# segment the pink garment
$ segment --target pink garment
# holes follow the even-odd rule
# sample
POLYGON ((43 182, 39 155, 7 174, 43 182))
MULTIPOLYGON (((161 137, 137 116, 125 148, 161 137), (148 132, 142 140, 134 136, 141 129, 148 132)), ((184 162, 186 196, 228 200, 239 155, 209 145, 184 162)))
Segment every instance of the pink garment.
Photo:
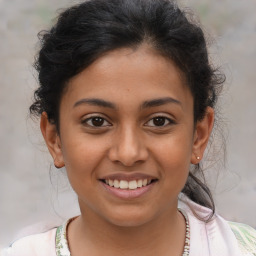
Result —
POLYGON ((189 256, 245 256, 240 250, 238 245, 237 240, 229 225, 227 221, 220 216, 216 214, 210 222, 206 223, 200 220, 193 214, 192 209, 198 216, 203 218, 209 216, 211 210, 205 207, 203 207, 184 197, 179 203, 179 208, 185 210, 189 219, 190 229, 190 252, 189 256))
MULTIPOLYGON (((193 202, 185 197, 181 197, 179 203, 179 207, 186 213, 189 220, 190 230, 190 252, 189 256, 254 256, 256 254, 252 253, 247 254, 241 252, 236 238, 229 224, 223 218, 216 214, 209 223, 205 223, 204 221, 200 220, 193 214, 192 210, 200 217, 207 217, 212 212, 207 208, 203 207, 193 202)), ((8 249, 0 256, 56 256, 55 248, 56 228, 54 228, 47 232, 35 235, 28 236, 17 241, 8 249)), ((60 256, 66 256, 65 254, 60 256)))
POLYGON ((13 243, 12 247, 5 249, 1 254, 1 256, 56 256, 55 246, 56 228, 55 228, 46 232, 34 235, 27 236, 13 243))

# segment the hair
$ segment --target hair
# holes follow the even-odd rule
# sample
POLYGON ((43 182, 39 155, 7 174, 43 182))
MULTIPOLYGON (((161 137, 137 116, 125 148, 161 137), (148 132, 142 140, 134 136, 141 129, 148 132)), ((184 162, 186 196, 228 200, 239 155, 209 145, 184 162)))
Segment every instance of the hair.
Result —
MULTIPOLYGON (((40 87, 34 92, 34 102, 30 107, 30 113, 40 116, 43 112, 47 113, 49 121, 59 129, 59 107, 62 94, 70 79, 86 68, 105 53, 120 48, 137 48, 145 42, 160 54, 173 61, 182 73, 194 99, 194 122, 202 120, 205 115, 207 106, 214 108, 225 78, 222 74, 209 63, 207 46, 203 31, 197 23, 191 20, 186 12, 180 9, 174 1, 168 0, 89 0, 65 10, 59 15, 55 25, 48 31, 39 32, 39 39, 41 43, 40 50, 36 58, 34 65, 38 73, 40 87)), ((212 209, 212 214, 209 219, 213 216, 215 209, 213 198, 207 185, 197 177, 197 173, 203 173, 199 163, 190 172, 185 186, 182 192, 195 202, 212 209)))

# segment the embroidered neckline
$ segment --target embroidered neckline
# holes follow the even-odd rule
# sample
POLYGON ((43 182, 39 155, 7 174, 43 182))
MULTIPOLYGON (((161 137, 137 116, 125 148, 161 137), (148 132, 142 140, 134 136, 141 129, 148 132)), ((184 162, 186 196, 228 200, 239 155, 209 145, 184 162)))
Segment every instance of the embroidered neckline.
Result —
POLYGON ((59 256, 71 256, 70 251, 68 244, 67 235, 67 228, 68 224, 75 218, 70 218, 72 219, 69 219, 60 226, 57 228, 56 233, 56 255, 59 256))
POLYGON ((190 248, 190 229, 189 220, 187 215, 186 212, 179 208, 178 207, 179 212, 183 215, 184 219, 185 219, 186 227, 185 242, 183 251, 182 256, 189 256, 190 248))
MULTIPOLYGON (((64 222, 62 225, 57 228, 56 233, 56 255, 59 256, 71 256, 71 255, 68 242, 67 231, 67 229, 68 225, 77 217, 73 217, 64 222)), ((189 256, 190 246, 190 231, 189 220, 187 214, 183 210, 179 208, 179 211, 183 216, 185 220, 186 224, 186 231, 185 242, 183 251, 182 256, 189 256)))

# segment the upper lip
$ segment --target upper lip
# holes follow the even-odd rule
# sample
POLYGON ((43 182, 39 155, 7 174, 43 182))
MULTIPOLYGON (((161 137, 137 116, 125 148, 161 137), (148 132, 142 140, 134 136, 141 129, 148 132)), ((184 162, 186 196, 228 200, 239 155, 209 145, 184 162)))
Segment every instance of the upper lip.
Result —
POLYGON ((114 173, 116 174, 112 174, 101 177, 100 180, 124 180, 128 181, 144 179, 152 180, 156 180, 157 178, 153 176, 147 174, 139 173, 128 174, 120 173, 114 173))

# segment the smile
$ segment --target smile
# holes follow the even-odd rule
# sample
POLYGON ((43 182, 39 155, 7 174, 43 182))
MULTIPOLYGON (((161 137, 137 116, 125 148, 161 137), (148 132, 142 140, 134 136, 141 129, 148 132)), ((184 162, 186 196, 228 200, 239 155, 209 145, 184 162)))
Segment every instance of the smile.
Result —
POLYGON ((156 181, 159 181, 158 177, 145 174, 146 173, 126 173, 122 172, 124 173, 117 173, 105 176, 100 178, 99 180, 105 189, 105 191, 109 193, 113 196, 117 197, 121 199, 127 199, 129 200, 137 198, 142 196, 145 194, 149 193, 158 182, 156 181))
POLYGON ((103 179, 105 180, 100 180, 102 181, 109 186, 112 187, 119 189, 126 190, 134 190, 139 188, 144 187, 156 181, 157 180, 151 179, 143 179, 127 181, 128 180, 121 180, 113 179, 115 180, 109 179, 103 179))

